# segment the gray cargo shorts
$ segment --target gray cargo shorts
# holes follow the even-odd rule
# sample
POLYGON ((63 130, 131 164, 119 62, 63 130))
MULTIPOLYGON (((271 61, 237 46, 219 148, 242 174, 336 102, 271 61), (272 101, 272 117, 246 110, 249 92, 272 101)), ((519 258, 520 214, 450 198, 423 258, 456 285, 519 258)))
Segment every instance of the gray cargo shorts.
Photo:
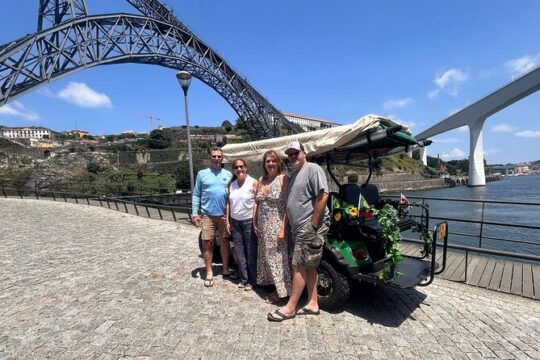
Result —
POLYGON ((293 266, 314 267, 319 267, 323 252, 323 247, 329 228, 324 222, 316 232, 309 221, 299 229, 296 233, 292 234, 293 249, 291 262, 293 266))

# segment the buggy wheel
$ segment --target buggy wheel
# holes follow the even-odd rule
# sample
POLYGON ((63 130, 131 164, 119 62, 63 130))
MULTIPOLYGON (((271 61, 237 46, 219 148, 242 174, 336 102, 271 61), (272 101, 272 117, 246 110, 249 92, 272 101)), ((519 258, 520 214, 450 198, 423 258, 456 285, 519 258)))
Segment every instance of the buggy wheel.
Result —
MULTIPOLYGON (((219 237, 216 236, 214 239, 213 258, 212 262, 215 263, 221 263, 222 261, 219 243, 219 237)), ((203 253, 203 248, 202 231, 199 234, 199 249, 201 253, 201 257, 203 253)))
POLYGON ((318 282, 317 286, 319 306, 325 310, 335 310, 343 307, 343 306, 348 300, 350 293, 350 283, 346 276, 338 272, 331 264, 324 260, 322 260, 318 269, 318 282))

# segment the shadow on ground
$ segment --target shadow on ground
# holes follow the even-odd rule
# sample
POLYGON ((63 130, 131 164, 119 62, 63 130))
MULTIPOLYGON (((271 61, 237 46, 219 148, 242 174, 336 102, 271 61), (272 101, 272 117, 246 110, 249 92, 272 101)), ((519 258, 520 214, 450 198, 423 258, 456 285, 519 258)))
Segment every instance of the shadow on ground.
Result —
MULTIPOLYGON (((367 283, 363 283, 353 286, 349 300, 343 309, 335 311, 328 311, 331 313, 337 313, 344 311, 364 319, 371 324, 378 324, 387 327, 399 327, 405 320, 409 319, 416 320, 412 314, 422 305, 430 306, 424 302, 427 296, 415 289, 400 289, 384 285, 375 285, 367 283)), ((263 286, 255 288, 254 292, 264 301, 274 288, 263 286)), ((206 279, 206 271, 204 267, 198 267, 192 270, 191 275, 194 278, 206 279)), ((215 278, 222 275, 222 265, 214 263, 213 268, 215 278)), ((307 301, 305 291, 299 302, 299 307, 307 301)), ((285 302, 281 302, 275 305, 284 305, 285 302)), ((231 281, 236 283, 235 279, 231 281)))
POLYGON ((343 310, 364 319, 372 324, 378 324, 387 327, 398 327, 407 319, 416 320, 412 314, 422 305, 429 306, 424 301, 427 296, 415 289, 399 289, 383 285, 376 286, 371 284, 361 284, 354 287, 349 300, 343 310))

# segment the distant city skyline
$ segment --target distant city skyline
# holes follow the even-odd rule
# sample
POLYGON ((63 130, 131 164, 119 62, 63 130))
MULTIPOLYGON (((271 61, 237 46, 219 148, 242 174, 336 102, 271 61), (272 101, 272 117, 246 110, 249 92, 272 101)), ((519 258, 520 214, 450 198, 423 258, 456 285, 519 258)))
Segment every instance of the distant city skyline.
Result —
MULTIPOLYGON (((325 1, 279 1, 263 3, 240 0, 232 2, 204 0, 193 2, 170 1, 166 4, 175 8, 175 13, 192 31, 221 55, 280 111, 315 117, 346 125, 370 112, 390 117, 411 127, 414 133, 418 133, 540 64, 540 25, 533 15, 540 12, 540 2, 530 0, 514 3, 502 1, 406 2, 367 2, 348 0, 330 4, 325 1)), ((150 131, 149 115, 159 119, 165 127, 185 125, 182 94, 174 76, 175 70, 152 66, 125 64, 87 69, 47 85, 0 108, 0 124, 8 126, 43 126, 59 131, 79 128, 95 134, 150 131)), ((536 160, 540 154, 540 95, 536 93, 489 118, 484 125, 484 151, 488 163, 510 163, 536 160)), ((225 120, 235 122, 237 115, 220 96, 195 78, 188 93, 192 125, 218 126, 225 120)), ((14 40, 36 30, 38 1, 28 0, 23 2, 6 2, 0 15, 0 45, 14 40)), ((467 158, 469 151, 468 131, 460 129, 435 137, 428 154, 448 160, 467 158)), ((90 14, 121 12, 138 13, 125 0, 108 1, 86 0, 90 14)))

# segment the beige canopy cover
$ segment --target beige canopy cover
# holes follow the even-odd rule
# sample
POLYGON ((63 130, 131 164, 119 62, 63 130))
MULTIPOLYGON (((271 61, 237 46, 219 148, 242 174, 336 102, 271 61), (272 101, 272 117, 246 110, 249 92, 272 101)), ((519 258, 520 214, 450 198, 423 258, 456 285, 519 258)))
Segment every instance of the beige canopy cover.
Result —
MULTIPOLYGON (((348 143, 367 131, 382 124, 389 126, 402 125, 392 120, 378 115, 370 114, 358 119, 355 123, 348 125, 297 134, 276 138, 256 141, 239 144, 230 144, 223 147, 224 157, 224 162, 231 162, 237 158, 242 158, 251 163, 261 162, 264 153, 268 150, 273 149, 282 157, 286 157, 284 152, 287 146, 291 141, 298 140, 304 145, 308 157, 320 154, 344 145, 348 143)), ((404 127, 404 130, 410 132, 410 130, 404 127)))

